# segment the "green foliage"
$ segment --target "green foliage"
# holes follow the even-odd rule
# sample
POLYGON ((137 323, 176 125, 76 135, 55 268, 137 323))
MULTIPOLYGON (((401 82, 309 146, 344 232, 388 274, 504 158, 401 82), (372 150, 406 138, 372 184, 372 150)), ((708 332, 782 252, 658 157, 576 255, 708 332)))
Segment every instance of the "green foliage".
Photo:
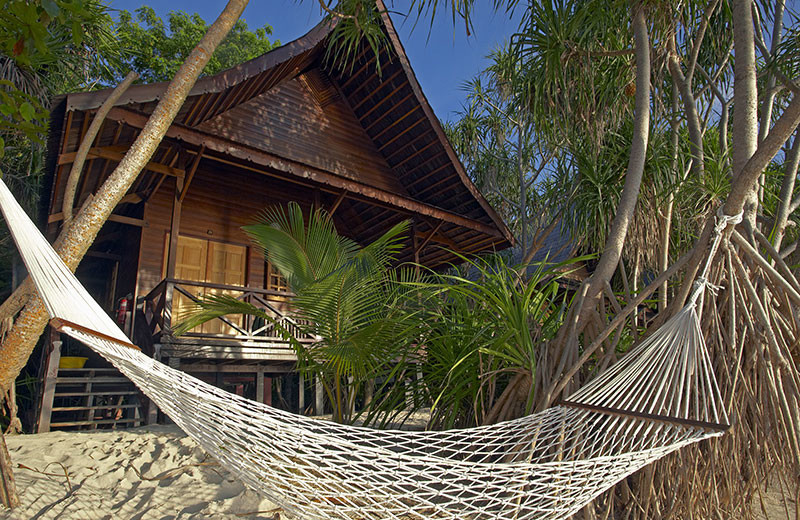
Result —
POLYGON ((375 65, 379 74, 381 70, 381 51, 388 49, 388 39, 380 24, 381 15, 375 3, 369 0, 340 0, 334 8, 329 5, 333 2, 327 1, 328 18, 336 21, 336 25, 330 37, 330 43, 326 55, 326 59, 336 63, 342 68, 352 68, 355 64, 354 60, 359 52, 361 40, 365 39, 375 58, 375 65))
MULTIPOLYGON (((317 339, 309 345, 292 342, 296 349, 301 369, 320 376, 334 409, 334 416, 337 421, 348 421, 354 419, 355 397, 364 383, 378 374, 395 369, 390 362, 401 357, 404 344, 412 337, 415 324, 409 314, 399 315, 392 304, 398 301, 402 292, 389 268, 397 251, 402 247, 402 235, 409 225, 405 222, 397 225, 372 243, 362 248, 351 240, 338 235, 329 216, 322 210, 313 211, 306 217, 299 205, 291 202, 286 210, 280 207, 268 209, 256 224, 243 227, 256 246, 262 249, 271 263, 285 275, 293 293, 292 305, 301 330, 317 339)), ((202 322, 229 313, 248 313, 274 323, 273 318, 247 304, 228 298, 216 297, 201 302, 199 311, 179 326, 177 332, 182 333, 202 322)))
POLYGON ((48 112, 36 98, 20 90, 9 80, 0 80, 0 135, 18 134, 40 144, 44 144, 43 135, 46 128, 46 123, 48 112))
POLYGON ((530 92, 528 96, 531 111, 539 122, 543 138, 548 136, 555 141, 585 141, 599 147, 608 129, 613 129, 631 113, 632 101, 625 88, 633 81, 635 71, 631 55, 602 55, 608 51, 623 50, 631 46, 632 36, 627 22, 619 23, 628 19, 628 2, 597 0, 555 0, 551 2, 531 2, 526 11, 518 34, 513 35, 518 57, 529 78, 530 92))
MULTIPOLYGON (((420 347, 409 345, 414 350, 403 358, 410 365, 400 372, 413 375, 402 385, 387 386, 377 394, 380 398, 370 413, 387 412, 401 405, 408 406, 407 392, 414 392, 413 403, 419 406, 432 406, 431 427, 438 429, 469 426, 481 423, 512 377, 520 372, 535 376, 538 361, 546 351, 541 347, 555 336, 563 320, 563 293, 557 284, 566 264, 550 265, 545 263, 529 266, 525 281, 520 277, 521 266, 510 266, 500 255, 484 259, 461 259, 465 262, 461 269, 466 275, 429 273, 427 279, 409 284, 414 290, 403 308, 422 319, 418 327, 420 347)), ((531 393, 528 403, 521 403, 520 413, 529 413, 535 396, 531 393)))
MULTIPOLYGON (((139 73, 142 81, 146 83, 171 80, 208 28, 206 22, 196 13, 191 15, 178 11, 171 11, 166 22, 156 15, 154 9, 148 6, 143 6, 135 10, 135 16, 127 11, 121 11, 116 27, 118 35, 124 47, 130 50, 130 55, 126 59, 127 66, 139 73)), ((268 37, 272 32, 272 28, 268 24, 250 31, 246 22, 240 18, 215 51, 203 73, 207 75, 212 75, 263 54, 280 45, 279 41, 271 42, 268 37)))
POLYGON ((11 0, 0 13, 0 75, 14 84, 16 89, 36 98, 46 107, 51 95, 81 88, 91 88, 98 84, 112 81, 119 69, 120 48, 113 31, 113 23, 104 3, 98 0, 43 0, 39 1, 11 0))

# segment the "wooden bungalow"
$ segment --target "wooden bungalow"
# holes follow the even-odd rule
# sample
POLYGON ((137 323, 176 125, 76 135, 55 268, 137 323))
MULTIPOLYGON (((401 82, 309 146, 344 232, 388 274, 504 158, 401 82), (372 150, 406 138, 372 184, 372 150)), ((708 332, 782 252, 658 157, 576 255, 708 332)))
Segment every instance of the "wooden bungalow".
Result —
MULTIPOLYGON (((382 17, 389 45, 380 52, 381 75, 377 72, 375 55, 364 42, 353 66, 339 67, 326 58, 331 26, 324 22, 299 39, 241 65, 198 81, 157 151, 107 223, 79 269, 78 276, 145 350, 172 365, 260 401, 286 400, 288 408, 305 409, 306 385, 284 379, 279 390, 272 379, 291 372, 295 356, 286 343, 261 321, 231 317, 212 321, 177 339, 171 334, 172 318, 194 298, 208 294, 230 294, 264 308, 289 324, 287 283, 251 244, 240 229, 267 206, 296 200, 302 207, 324 207, 332 216, 339 232, 361 243, 370 242, 398 222, 410 218, 413 230, 399 261, 416 261, 435 268, 457 260, 451 251, 469 255, 508 247, 513 239, 508 229, 467 177, 417 81, 389 17, 382 17)), ((59 369, 60 338, 52 336, 48 349, 39 430, 60 427, 141 422, 147 419, 115 371, 92 356, 82 369, 59 369)), ((106 179, 143 127, 166 87, 166 83, 132 86, 110 112, 92 149, 79 184, 76 208, 106 179)), ((65 95, 54 102, 49 146, 50 166, 43 206, 48 234, 53 238, 60 228, 65 178, 92 117, 110 90, 65 95)))

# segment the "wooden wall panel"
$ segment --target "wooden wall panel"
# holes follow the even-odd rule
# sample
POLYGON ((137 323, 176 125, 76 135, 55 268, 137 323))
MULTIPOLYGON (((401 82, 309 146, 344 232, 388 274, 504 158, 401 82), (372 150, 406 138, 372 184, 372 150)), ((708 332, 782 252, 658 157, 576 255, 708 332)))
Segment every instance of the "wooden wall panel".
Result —
POLYGON ((408 194, 344 101, 340 99, 332 101, 323 108, 319 106, 311 92, 300 80, 295 79, 283 83, 264 94, 202 124, 197 128, 230 139, 373 186, 403 194, 408 194))
MULTIPOLYGON (((248 246, 247 284, 251 287, 264 288, 264 260, 260 252, 252 246, 246 234, 241 230, 242 226, 253 223, 257 217, 267 206, 286 203, 291 200, 299 202, 305 207, 310 205, 313 198, 313 192, 294 185, 288 185, 276 179, 250 172, 233 170, 208 159, 203 159, 183 201, 181 216, 180 234, 200 238, 248 246)), ((145 295, 163 278, 164 246, 170 226, 174 188, 174 179, 168 179, 146 204, 145 217, 149 225, 142 230, 141 250, 139 272, 139 295, 145 295)))

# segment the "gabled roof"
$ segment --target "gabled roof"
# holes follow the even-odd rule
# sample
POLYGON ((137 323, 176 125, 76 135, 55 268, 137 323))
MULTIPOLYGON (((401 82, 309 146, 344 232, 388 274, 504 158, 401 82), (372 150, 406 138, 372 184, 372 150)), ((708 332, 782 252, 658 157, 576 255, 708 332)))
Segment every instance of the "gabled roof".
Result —
MULTIPOLYGON (((468 177, 422 91, 383 3, 378 0, 388 44, 380 51, 381 75, 377 70, 374 53, 364 41, 357 50, 355 61, 345 67, 332 64, 325 56, 333 22, 322 22, 305 35, 292 42, 216 75, 202 78, 197 82, 167 135, 186 144, 204 147, 207 153, 221 155, 286 173, 333 194, 342 194, 361 219, 348 230, 352 236, 365 242, 376 237, 395 223, 413 214, 425 264, 434 265, 455 259, 448 252, 432 247, 434 243, 465 253, 504 249, 513 242, 512 234, 468 177), (390 171, 395 180, 381 186, 369 181, 365 167, 339 168, 321 159, 317 162, 300 160, 270 145, 267 138, 247 141, 236 134, 220 136, 219 128, 228 124, 247 107, 295 81, 301 83, 322 110, 345 108, 364 140, 370 142, 371 151, 365 152, 374 168, 390 171)), ((117 103, 109 118, 140 129, 168 84, 133 85, 117 103)), ((66 95, 65 111, 90 111, 100 106, 111 90, 66 95)))

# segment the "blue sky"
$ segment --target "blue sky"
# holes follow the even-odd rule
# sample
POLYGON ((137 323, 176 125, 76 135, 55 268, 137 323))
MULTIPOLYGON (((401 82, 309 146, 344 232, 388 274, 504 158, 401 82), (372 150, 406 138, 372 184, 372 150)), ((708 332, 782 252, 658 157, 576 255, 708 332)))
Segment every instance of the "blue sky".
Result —
MULTIPOLYGON (((480 1, 474 17, 474 33, 468 37, 462 23, 454 27, 451 18, 442 13, 437 16, 429 38, 429 18, 423 18, 414 29, 414 16, 406 20, 400 13, 391 15, 412 65, 426 95, 438 117, 445 120, 456 118, 453 112, 460 109, 465 96, 460 86, 488 65, 485 55, 515 32, 521 13, 519 9, 513 20, 504 12, 493 12, 489 2, 480 1)), ((273 27, 273 38, 286 43, 304 34, 322 18, 317 0, 252 0, 242 16, 251 28, 267 24, 273 27)), ((152 0, 110 0, 112 9, 134 10, 142 5, 151 5, 162 18, 171 10, 199 13, 210 24, 226 4, 221 0, 172 0, 168 2, 156 2, 152 0)), ((408 2, 387 2, 388 9, 406 13, 408 2)))

